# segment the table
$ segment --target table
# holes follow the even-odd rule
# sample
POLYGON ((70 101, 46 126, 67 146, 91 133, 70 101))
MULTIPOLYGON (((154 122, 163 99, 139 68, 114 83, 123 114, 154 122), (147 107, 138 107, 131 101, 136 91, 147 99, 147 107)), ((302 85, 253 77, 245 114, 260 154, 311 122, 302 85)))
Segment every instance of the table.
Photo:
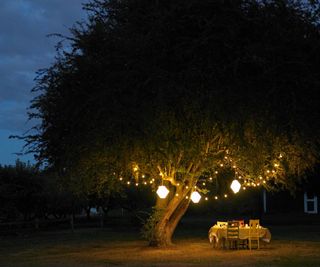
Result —
MULTIPOLYGON (((227 226, 221 227, 214 225, 214 226, 210 228, 208 236, 209 238, 210 243, 212 243, 214 247, 218 248, 224 246, 224 243, 227 237, 227 226)), ((260 240, 264 242, 269 243, 271 240, 271 234, 268 228, 267 228, 260 226, 259 228, 259 232, 260 240)), ((242 240, 247 240, 249 237, 249 232, 250 228, 249 226, 245 226, 243 227, 239 227, 239 239, 242 240)))

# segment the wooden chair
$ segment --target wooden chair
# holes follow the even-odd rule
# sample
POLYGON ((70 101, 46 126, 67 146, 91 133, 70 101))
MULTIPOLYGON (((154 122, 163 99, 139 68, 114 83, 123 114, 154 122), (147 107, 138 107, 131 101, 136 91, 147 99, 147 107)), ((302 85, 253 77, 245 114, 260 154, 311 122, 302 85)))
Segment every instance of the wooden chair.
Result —
POLYGON ((250 229, 249 230, 249 240, 248 238, 249 243, 249 247, 250 251, 253 247, 254 244, 256 249, 258 249, 260 248, 259 238, 260 240, 259 234, 260 230, 259 229, 259 224, 260 224, 258 219, 256 220, 249 220, 249 225, 250 229))
POLYGON ((227 238, 228 248, 231 249, 238 249, 239 247, 239 222, 237 221, 228 221, 227 228, 227 238))

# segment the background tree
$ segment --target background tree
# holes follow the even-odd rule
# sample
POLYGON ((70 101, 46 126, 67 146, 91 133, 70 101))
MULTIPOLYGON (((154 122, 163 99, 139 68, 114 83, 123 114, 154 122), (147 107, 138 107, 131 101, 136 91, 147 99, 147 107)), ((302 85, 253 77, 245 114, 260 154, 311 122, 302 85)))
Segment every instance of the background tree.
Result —
POLYGON ((149 183, 155 189, 162 183, 171 190, 166 200, 157 202, 154 216, 150 220, 151 237, 150 244, 164 246, 171 244, 172 235, 179 221, 189 206, 191 193, 195 190, 208 194, 208 184, 226 186, 235 177, 245 186, 264 186, 269 189, 280 187, 294 188, 296 181, 318 162, 319 130, 319 98, 317 92, 319 84, 319 43, 318 6, 314 4, 304 4, 299 1, 264 1, 246 0, 228 1, 190 0, 160 1, 140 0, 132 1, 104 0, 95 0, 85 6, 90 19, 72 29, 70 39, 71 51, 63 51, 59 45, 55 64, 39 73, 36 90, 41 94, 33 100, 31 118, 39 118, 41 122, 35 135, 25 136, 31 151, 38 152, 38 159, 57 171, 73 189, 83 191, 101 192, 117 190, 119 182, 149 183))

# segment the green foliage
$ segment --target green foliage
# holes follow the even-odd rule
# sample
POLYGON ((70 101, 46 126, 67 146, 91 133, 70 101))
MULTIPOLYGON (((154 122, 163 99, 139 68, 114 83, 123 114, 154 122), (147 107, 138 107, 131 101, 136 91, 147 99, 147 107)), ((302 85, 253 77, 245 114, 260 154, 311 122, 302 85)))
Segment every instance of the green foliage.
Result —
POLYGON ((148 241, 149 243, 155 240, 155 227, 163 215, 164 214, 164 210, 163 209, 159 209, 153 208, 153 209, 150 216, 148 218, 143 225, 141 232, 142 237, 148 241))
POLYGON ((318 5, 308 6, 298 1, 267 1, 243 0, 231 1, 191 0, 159 1, 139 0, 135 1, 95 0, 85 5, 89 15, 89 21, 71 29, 70 44, 72 48, 70 53, 59 49, 56 61, 53 65, 39 74, 36 90, 40 90, 40 95, 32 101, 32 116, 42 120, 35 136, 25 136, 32 148, 38 152, 39 160, 45 162, 62 176, 69 187, 77 193, 87 195, 94 193, 101 195, 120 190, 118 179, 121 175, 129 180, 134 173, 138 179, 143 173, 157 180, 163 179, 174 185, 196 186, 203 179, 214 174, 221 164, 227 165, 229 171, 236 163, 235 175, 240 173, 245 182, 256 183, 260 175, 271 181, 264 185, 269 189, 280 187, 293 188, 305 171, 312 168, 319 160, 320 113, 318 108, 320 101, 318 96, 320 53, 318 48, 320 44, 318 5), (132 173, 132 164, 138 164, 140 172, 132 173))

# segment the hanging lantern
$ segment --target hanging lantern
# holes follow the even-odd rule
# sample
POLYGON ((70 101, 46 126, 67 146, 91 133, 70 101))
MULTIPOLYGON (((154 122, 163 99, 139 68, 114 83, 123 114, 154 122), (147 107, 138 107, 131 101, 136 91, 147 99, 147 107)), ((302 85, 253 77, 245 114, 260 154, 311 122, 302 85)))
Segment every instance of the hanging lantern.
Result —
POLYGON ((198 203, 200 201, 201 197, 201 196, 197 191, 193 191, 195 192, 192 192, 191 196, 191 200, 195 203, 198 203))
POLYGON ((234 193, 238 193, 241 187, 241 185, 238 180, 234 179, 236 180, 233 180, 230 187, 233 191, 234 193))
POLYGON ((167 187, 162 185, 160 186, 159 186, 156 192, 159 197, 163 199, 166 198, 169 192, 170 191, 166 188, 167 187))

